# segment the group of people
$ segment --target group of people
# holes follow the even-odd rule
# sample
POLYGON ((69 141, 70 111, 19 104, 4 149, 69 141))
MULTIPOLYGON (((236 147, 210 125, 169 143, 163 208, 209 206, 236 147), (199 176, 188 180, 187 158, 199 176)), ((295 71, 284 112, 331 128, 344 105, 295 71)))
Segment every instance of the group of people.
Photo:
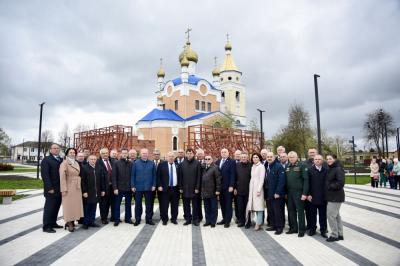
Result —
POLYGON ((74 232, 76 221, 83 224, 81 228, 100 227, 95 221, 97 204, 99 204, 101 223, 108 224, 110 220, 116 227, 121 223, 120 214, 122 199, 125 198, 124 222, 136 226, 140 224, 143 211, 143 197, 145 206, 145 223, 153 226, 154 202, 158 198, 161 219, 163 226, 168 223, 177 224, 179 202, 182 198, 184 225, 192 224, 197 227, 204 220, 203 226, 214 227, 219 224, 229 229, 234 213, 237 226, 248 229, 254 225, 254 230, 259 231, 266 221, 266 231, 274 231, 276 235, 282 234, 285 224, 285 205, 287 206, 289 230, 285 234, 297 234, 299 238, 307 234, 311 236, 316 234, 318 217, 321 236, 329 242, 343 240, 343 229, 340 213, 341 203, 345 201, 344 188, 344 171, 340 163, 331 155, 326 156, 326 160, 313 149, 308 150, 308 160, 301 162, 296 152, 292 151, 287 154, 283 146, 277 147, 277 155, 265 149, 251 155, 244 151, 236 150, 231 158, 227 148, 221 149, 219 159, 214 158, 200 149, 196 150, 189 148, 185 151, 179 150, 176 155, 171 150, 162 161, 159 150, 154 150, 151 160, 148 149, 141 149, 139 156, 135 150, 121 149, 119 153, 115 150, 101 149, 99 158, 86 150, 78 153, 73 147, 66 150, 64 159, 59 157, 60 147, 54 143, 50 149, 50 155, 43 159, 41 165, 41 173, 44 184, 45 204, 43 218, 43 232, 54 233, 56 228, 63 228, 56 223, 59 209, 62 204, 65 229, 74 232), (222 219, 218 220, 218 201, 221 209, 222 219), (134 198, 134 221, 131 210, 134 198), (327 236, 329 222, 331 236, 327 236), (204 204, 204 217, 202 208, 204 204))
POLYGON ((400 189, 400 164, 398 158, 394 158, 393 160, 388 159, 384 159, 378 160, 374 157, 371 161, 370 168, 371 186, 374 188, 383 187, 387 187, 387 183, 389 180, 389 185, 391 189, 400 189))

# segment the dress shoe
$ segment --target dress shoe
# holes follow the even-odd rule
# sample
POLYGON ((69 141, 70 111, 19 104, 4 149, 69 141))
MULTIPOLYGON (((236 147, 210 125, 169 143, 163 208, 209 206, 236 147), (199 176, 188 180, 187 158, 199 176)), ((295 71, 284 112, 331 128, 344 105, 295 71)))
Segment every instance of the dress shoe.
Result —
POLYGON ((268 227, 267 226, 266 231, 275 231, 277 230, 273 227, 268 227))
POLYGON ((118 226, 119 225, 119 221, 115 221, 114 224, 114 226, 118 226))
POLYGON ((230 226, 229 222, 228 224, 227 222, 225 225, 224 223, 224 228, 229 228, 230 226))
POLYGON ((239 227, 244 227, 244 224, 242 223, 240 223, 236 226, 239 227))
POLYGON ((328 242, 332 242, 339 241, 339 238, 336 238, 331 236, 325 240, 328 242))
POLYGON ((303 232, 299 232, 298 235, 299 238, 304 237, 305 233, 303 232))
POLYGON ((56 232, 53 228, 47 227, 48 228, 43 228, 43 232, 48 233, 56 233, 56 232))
POLYGON ((150 225, 154 225, 156 224, 152 221, 147 221, 146 224, 150 225))
POLYGON ((215 224, 211 224, 211 228, 215 228, 215 224))
POLYGON ((176 225, 178 224, 178 222, 174 220, 175 221, 172 221, 170 222, 176 225))
POLYGON ((308 232, 308 236, 312 236, 315 235, 316 231, 312 229, 311 228, 308 232))
POLYGON ((187 221, 182 225, 186 226, 192 223, 190 222, 192 221, 187 221))
POLYGON ((223 221, 222 219, 221 221, 216 224, 219 225, 224 225, 225 223, 224 219, 223 221))
POLYGON ((283 230, 281 229, 277 229, 274 234, 277 235, 278 235, 282 234, 283 230))
POLYGON ((344 240, 344 237, 339 235, 338 240, 344 240))
POLYGON ((321 236, 324 238, 328 238, 327 233, 325 232, 321 232, 321 236))
POLYGON ((239 224, 239 220, 237 219, 235 219, 235 224, 239 224))
POLYGON ((204 223, 206 224, 203 224, 204 227, 209 226, 212 224, 208 222, 204 223))
POLYGON ((252 226, 250 224, 246 224, 245 227, 245 229, 248 229, 252 226))
POLYGON ((193 223, 194 226, 199 226, 199 222, 196 221, 194 222, 193 223))
POLYGON ((114 218, 110 218, 110 222, 115 222, 115 219, 114 218))
POLYGON ((83 229, 87 230, 89 227, 88 225, 84 224, 82 226, 83 229))
POLYGON ((287 234, 296 234, 299 232, 292 230, 290 230, 285 233, 287 234))
POLYGON ((108 222, 107 220, 102 220, 101 223, 105 225, 109 223, 108 222))
POLYGON ((162 225, 166 226, 164 225, 167 225, 167 221, 163 221, 162 224, 162 225))
POLYGON ((138 221, 137 221, 132 225, 137 226, 141 223, 138 221))
POLYGON ((130 220, 124 222, 128 224, 132 224, 134 223, 130 220))
POLYGON ((94 228, 99 227, 100 227, 100 225, 96 223, 93 223, 88 226, 92 227, 96 227, 94 228))
POLYGON ((51 226, 52 228, 59 229, 63 228, 63 226, 56 224, 55 224, 51 226))

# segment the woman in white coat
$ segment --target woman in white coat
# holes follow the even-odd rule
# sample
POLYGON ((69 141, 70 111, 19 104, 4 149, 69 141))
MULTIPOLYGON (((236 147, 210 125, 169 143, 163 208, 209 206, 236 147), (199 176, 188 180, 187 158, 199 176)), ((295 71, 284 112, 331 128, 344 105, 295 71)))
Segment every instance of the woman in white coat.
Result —
POLYGON ((247 219, 251 219, 250 218, 249 212, 256 215, 256 222, 255 229, 256 231, 260 230, 263 221, 264 203, 264 194, 263 187, 265 175, 265 166, 261 162, 261 155, 255 152, 252 156, 252 161, 253 163, 251 171, 251 178, 249 186, 249 197, 247 206, 246 211, 247 215, 247 219))

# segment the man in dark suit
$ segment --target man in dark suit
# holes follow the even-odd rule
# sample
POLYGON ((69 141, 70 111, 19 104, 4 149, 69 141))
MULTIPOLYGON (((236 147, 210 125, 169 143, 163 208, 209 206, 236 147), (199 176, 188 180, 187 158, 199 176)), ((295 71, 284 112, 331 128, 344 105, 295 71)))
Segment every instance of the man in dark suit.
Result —
POLYGON ((132 216, 131 205, 132 201, 131 180, 131 162, 127 159, 128 155, 128 149, 124 148, 121 151, 121 159, 114 162, 112 174, 112 180, 113 192, 116 198, 115 201, 115 205, 111 207, 114 208, 114 212, 115 216, 114 226, 118 226, 120 222, 120 208, 123 196, 125 199, 125 223, 133 224, 132 219, 131 221, 132 216))
POLYGON ((321 237, 327 238, 327 203, 325 200, 325 189, 326 177, 328 173, 328 169, 323 166, 323 157, 318 154, 314 156, 314 163, 309 170, 309 179, 310 185, 309 194, 306 200, 309 202, 310 214, 308 224, 310 228, 308 234, 309 236, 315 235, 317 226, 316 227, 317 219, 317 210, 318 212, 321 237))
POLYGON ((106 192, 105 196, 100 198, 99 206, 100 208, 100 213, 102 224, 108 224, 108 216, 111 206, 111 216, 110 221, 114 221, 115 217, 114 212, 114 208, 113 208, 115 200, 112 184, 112 164, 109 158, 109 152, 107 148, 100 149, 100 158, 97 160, 95 168, 96 172, 101 178, 105 180, 106 186, 106 192))
POLYGON ((199 224, 199 210, 198 210, 201 206, 198 205, 199 201, 198 201, 200 186, 201 165, 194 157, 194 153, 193 149, 189 148, 186 152, 186 159, 182 162, 178 168, 178 174, 180 193, 182 193, 184 212, 184 218, 186 221, 183 225, 190 225, 193 221, 193 225, 198 226, 199 224))
MULTIPOLYGON (((237 197, 235 193, 233 193, 234 210, 235 214, 235 223, 238 224, 239 224, 239 213, 238 206, 237 197)), ((237 165, 238 163, 239 165, 242 152, 241 150, 236 150, 234 154, 234 159, 237 165)), ((235 169, 236 171, 236 167, 235 165, 235 169)), ((235 177, 236 179, 236 176, 235 177)))
POLYGON ((158 192, 160 203, 160 214, 163 225, 166 225, 169 219, 168 214, 169 204, 171 207, 171 223, 177 224, 178 209, 179 201, 178 176, 178 168, 174 160, 174 153, 170 151, 167 155, 167 161, 162 161, 159 165, 157 171, 157 184, 158 192))
POLYGON ((61 203, 60 182, 60 177, 59 170, 62 159, 59 155, 60 149, 59 145, 53 143, 50 148, 50 155, 44 158, 41 163, 41 175, 44 185, 44 190, 45 202, 43 214, 43 232, 50 233, 55 233, 54 228, 63 228, 59 225, 56 222, 61 203))
MULTIPOLYGON (((153 161, 155 166, 156 172, 156 176, 157 174, 157 170, 159 166, 163 160, 160 159, 161 155, 159 150, 158 149, 154 149, 153 154, 153 161)), ((154 202, 156 198, 157 198, 159 202, 159 206, 161 207, 161 203, 162 199, 159 194, 158 191, 158 189, 156 189, 151 193, 153 193, 152 200, 152 204, 154 207, 154 202)), ((154 214, 155 213, 151 214, 154 215, 154 214)))
POLYGON ((177 157, 175 159, 175 163, 177 163, 179 165, 184 161, 185 157, 185 151, 183 149, 179 149, 178 152, 177 157))
MULTIPOLYGON (((197 149, 196 152, 196 158, 199 162, 202 168, 206 163, 204 150, 202 149, 197 149)), ((203 214, 201 206, 203 205, 202 203, 203 201, 201 195, 201 187, 200 185, 199 193, 200 196, 197 198, 198 202, 198 206, 200 206, 199 210, 198 208, 199 214, 198 212, 199 221, 200 223, 203 219, 203 214)), ((200 175, 200 183, 201 185, 202 179, 202 175, 200 175)))
POLYGON ((219 168, 221 173, 222 179, 221 193, 219 197, 223 219, 216 224, 221 225, 223 224, 225 228, 229 228, 233 213, 232 208, 232 203, 233 193, 235 182, 235 178, 236 162, 229 157, 229 152, 225 147, 221 151, 221 159, 215 162, 219 168))

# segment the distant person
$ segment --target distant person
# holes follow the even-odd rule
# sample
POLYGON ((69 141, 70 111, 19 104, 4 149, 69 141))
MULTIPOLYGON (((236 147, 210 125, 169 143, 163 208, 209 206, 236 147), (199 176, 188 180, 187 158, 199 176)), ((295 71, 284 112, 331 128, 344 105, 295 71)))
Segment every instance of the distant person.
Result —
POLYGON ((220 195, 221 187, 221 175, 217 166, 213 162, 211 155, 205 155, 205 163, 202 169, 201 184, 201 196, 204 202, 205 216, 206 221, 203 226, 208 226, 215 227, 217 221, 218 211, 218 201, 216 197, 220 195))
POLYGON ((63 217, 66 222, 65 227, 69 232, 73 232, 75 229, 75 225, 74 221, 78 220, 84 216, 83 210, 82 195, 81 184, 80 169, 79 165, 75 159, 77 153, 76 149, 72 148, 68 148, 66 151, 66 159, 61 163, 60 168, 60 190, 62 194, 62 199, 63 217))
POLYGON ((60 174, 59 169, 63 159, 59 156, 60 148, 58 144, 52 144, 50 148, 50 155, 44 158, 41 163, 41 175, 44 185, 44 193, 45 201, 43 213, 43 232, 50 233, 55 233, 54 228, 63 228, 56 223, 58 214, 61 204, 60 181, 60 174))
POLYGON ((263 222, 264 202, 264 192, 263 187, 265 175, 265 168, 261 161, 262 158, 260 154, 254 153, 252 156, 252 161, 253 163, 251 171, 251 178, 249 186, 249 196, 246 211, 247 218, 246 219, 246 223, 251 221, 249 213, 255 214, 255 218, 256 222, 254 230, 256 231, 260 230, 263 222))
POLYGON ((91 155, 90 150, 91 149, 86 148, 84 150, 83 148, 84 160, 84 164, 88 164, 88 157, 91 155))
POLYGON ((135 194, 135 221, 134 226, 138 226, 140 224, 143 211, 142 204, 142 200, 144 196, 145 202, 145 210, 146 214, 145 216, 146 224, 151 225, 155 225, 152 219, 153 211, 153 207, 152 200, 153 192, 156 187, 156 170, 155 165, 153 161, 148 159, 149 155, 148 149, 144 148, 140 150, 140 159, 136 160, 132 166, 131 175, 131 182, 132 190, 135 194))
POLYGON ((394 189, 400 188, 400 164, 398 158, 394 158, 393 162, 393 166, 394 182, 394 189))
POLYGON ((116 149, 112 149, 110 152, 109 158, 112 165, 117 159, 118 161, 118 151, 116 149))
POLYGON ((128 156, 129 161, 133 162, 132 163, 136 161, 137 157, 137 151, 135 149, 131 149, 130 151, 129 149, 128 156))
POLYGON ((370 168, 371 186, 374 188, 378 188, 379 177, 380 175, 379 171, 379 167, 378 163, 377 163, 375 158, 374 157, 371 161, 370 168))
POLYGON ((379 183, 380 187, 386 187, 387 179, 387 173, 386 171, 387 163, 385 159, 382 159, 380 164, 379 167, 379 172, 380 176, 379 183))
POLYGON ((386 174, 389 182, 390 188, 393 189, 394 187, 394 179, 393 166, 394 166, 392 161, 389 158, 387 161, 387 165, 385 171, 386 169, 386 174))
POLYGON ((177 157, 175 158, 175 162, 179 165, 184 161, 185 157, 185 151, 183 149, 179 149, 177 153, 177 157))
POLYGON ((279 160, 283 168, 286 170, 287 167, 289 163, 288 161, 288 157, 287 153, 283 152, 284 153, 281 153, 279 157, 281 159, 279 160))
POLYGON ((332 242, 344 239, 343 234, 343 227, 341 218, 340 213, 340 209, 341 205, 345 200, 344 186, 345 182, 345 175, 343 169, 339 166, 337 164, 332 156, 328 155, 327 158, 327 162, 329 167, 327 176, 326 180, 325 193, 325 198, 327 202, 327 215, 329 226, 331 230, 330 236, 327 239, 328 242, 332 242))
POLYGON ((98 175, 96 175, 95 166, 97 158, 95 155, 90 155, 87 159, 88 164, 85 164, 81 170, 82 176, 81 181, 81 185, 83 197, 84 209, 83 229, 87 229, 90 227, 100 227, 95 221, 95 216, 98 202, 101 197, 105 196, 106 185, 104 180, 98 175))

